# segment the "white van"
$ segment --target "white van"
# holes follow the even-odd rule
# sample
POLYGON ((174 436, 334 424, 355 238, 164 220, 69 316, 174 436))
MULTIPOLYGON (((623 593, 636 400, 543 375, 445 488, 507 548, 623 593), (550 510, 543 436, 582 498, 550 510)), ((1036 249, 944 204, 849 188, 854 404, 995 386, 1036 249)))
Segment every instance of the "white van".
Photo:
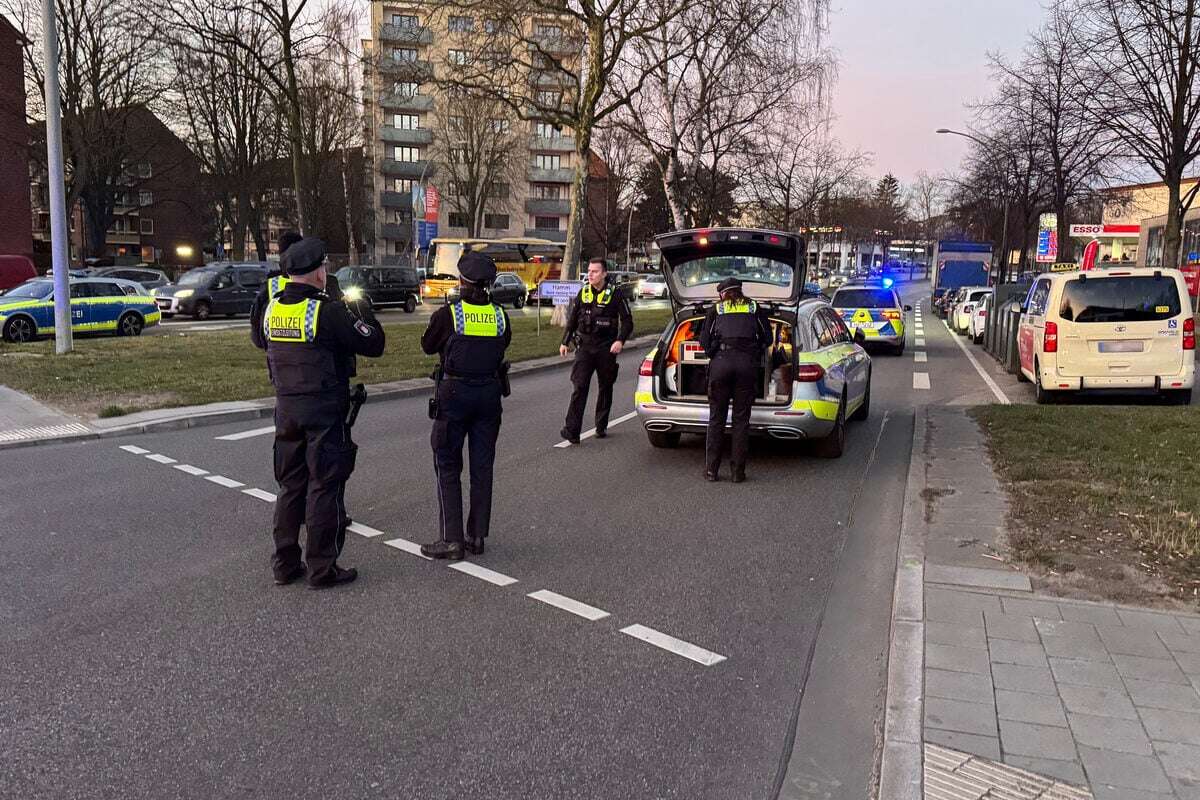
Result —
POLYGON ((1183 273, 1175 269, 1120 267, 1040 275, 1036 278, 1022 307, 1018 333, 1021 376, 1035 384, 1038 403, 1051 402, 1069 392, 1099 390, 1153 390, 1182 404, 1190 403, 1195 371, 1195 321, 1183 273))

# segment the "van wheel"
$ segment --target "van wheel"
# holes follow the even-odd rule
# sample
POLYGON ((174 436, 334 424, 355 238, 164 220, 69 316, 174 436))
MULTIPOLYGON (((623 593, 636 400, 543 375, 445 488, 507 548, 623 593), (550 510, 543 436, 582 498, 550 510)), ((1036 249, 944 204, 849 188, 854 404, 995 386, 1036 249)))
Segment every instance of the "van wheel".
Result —
POLYGON ((410 295, 405 300, 403 308, 406 313, 414 313, 417 306, 416 298, 410 295))
POLYGON ((25 343, 33 341, 36 337, 36 326, 33 320, 26 316, 14 316, 4 325, 3 336, 4 340, 13 343, 25 343))
POLYGON ((831 459, 840 458, 844 453, 846 438, 846 399, 843 394, 833 429, 828 436, 818 441, 816 449, 816 453, 819 457, 831 459))
POLYGON ((853 421, 864 421, 869 418, 871 397, 871 376, 868 374, 867 386, 863 401, 850 418, 853 421))
POLYGON ((650 443, 654 448, 669 449, 676 448, 680 444, 681 438, 681 433, 675 432, 647 431, 647 435, 650 443))
POLYGON ((1191 404, 1192 398, 1192 389, 1184 390, 1165 390, 1161 393, 1163 397, 1168 403, 1186 406, 1191 404))
POLYGON ((1036 360, 1034 364, 1035 388, 1035 400, 1037 404, 1042 405, 1052 404, 1056 402, 1056 398, 1054 394, 1044 389, 1040 373, 1040 367, 1036 360))
POLYGON ((513 309, 521 309, 525 304, 525 295, 518 295, 514 298, 513 305, 513 309))
POLYGON ((144 325, 143 319, 137 313, 129 312, 120 317, 117 327, 117 334, 120 336, 137 336, 141 335, 144 325))
POLYGON ((204 321, 210 318, 211 314, 211 308, 209 303, 205 301, 199 301, 196 305, 193 316, 196 320, 204 321))

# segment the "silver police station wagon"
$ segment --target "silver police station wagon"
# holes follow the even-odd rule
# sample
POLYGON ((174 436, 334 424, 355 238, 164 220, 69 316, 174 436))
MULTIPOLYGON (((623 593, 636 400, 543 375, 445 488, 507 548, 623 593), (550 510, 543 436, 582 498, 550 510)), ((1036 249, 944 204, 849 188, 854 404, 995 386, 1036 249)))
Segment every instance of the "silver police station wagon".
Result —
POLYGON ((805 246, 802 238, 778 231, 741 228, 718 228, 674 232, 657 237, 662 267, 675 313, 672 321, 641 365, 635 397, 636 411, 653 447, 677 447, 683 433, 705 434, 708 422, 707 378, 708 360, 698 341, 701 325, 709 309, 718 301, 717 284, 728 276, 741 279, 744 295, 768 310, 774 341, 762 358, 757 395, 751 417, 751 434, 783 440, 815 441, 817 454, 836 459, 844 450, 847 420, 867 419, 870 402, 871 360, 862 346, 864 337, 854 335, 825 299, 803 299, 805 246))

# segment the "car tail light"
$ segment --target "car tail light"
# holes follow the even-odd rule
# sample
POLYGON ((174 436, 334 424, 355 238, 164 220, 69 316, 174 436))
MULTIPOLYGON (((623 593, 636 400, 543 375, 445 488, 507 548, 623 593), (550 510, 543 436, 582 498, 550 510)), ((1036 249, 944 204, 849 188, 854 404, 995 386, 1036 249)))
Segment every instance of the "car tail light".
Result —
POLYGON ((888 320, 899 320, 902 316, 900 311, 892 309, 886 309, 882 312, 884 318, 888 320))
POLYGON ((1043 345, 1043 352, 1050 353, 1056 353, 1058 344, 1058 333, 1056 323, 1049 321, 1045 323, 1043 345))
POLYGON ((981 317, 986 317, 987 315, 987 310, 985 309, 981 309, 976 313, 981 317))
POLYGON ((825 375, 825 370, 819 364, 800 364, 796 371, 795 380, 802 382, 816 382, 822 380, 825 375))
POLYGON ((652 359, 646 358, 642 363, 639 369, 639 376, 649 377, 653 377, 653 363, 652 359))
POLYGON ((1195 323, 1194 318, 1188 318, 1184 320, 1183 333, 1183 350, 1196 350, 1195 323))

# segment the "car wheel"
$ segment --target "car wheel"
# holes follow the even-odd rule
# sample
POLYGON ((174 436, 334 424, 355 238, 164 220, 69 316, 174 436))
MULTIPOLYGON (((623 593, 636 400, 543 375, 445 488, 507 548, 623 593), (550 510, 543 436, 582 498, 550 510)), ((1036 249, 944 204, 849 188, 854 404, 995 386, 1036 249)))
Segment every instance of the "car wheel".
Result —
POLYGON ((209 319, 211 315, 211 308, 208 302, 201 301, 196 304, 193 314, 193 317, 197 320, 203 321, 209 319))
POLYGON ((175 313, 161 312, 161 317, 164 319, 170 319, 174 317, 175 313))
POLYGON ((36 337, 36 325, 32 319, 26 316, 14 316, 4 325, 3 338, 7 341, 13 343, 25 343, 33 341, 36 337))
POLYGON ((903 355, 905 351, 906 346, 906 342, 903 340, 896 345, 895 345, 892 351, 893 355, 898 357, 903 355))
POLYGON ((141 335, 145 323, 139 314, 132 312, 128 312, 120 317, 117 327, 117 334, 120 336, 137 336, 141 335))
POLYGON ((864 421, 869 418, 871 397, 871 376, 868 372, 868 377, 866 390, 862 404, 858 408, 851 417, 851 421, 864 421))
POLYGON ((414 313, 417 306, 416 298, 410 295, 404 302, 403 308, 406 313, 414 313))
POLYGON ((980 333, 973 336, 973 342, 975 345, 979 345, 983 344, 984 337, 984 333, 980 333))
POLYGON ((525 305, 526 299, 524 294, 519 294, 514 298, 513 303, 513 309, 521 309, 525 305))
POLYGON ((844 453, 846 438, 846 399, 844 395, 839 406, 833 430, 824 438, 818 441, 816 451, 818 456, 829 459, 840 458, 844 453))
POLYGON ((1034 365, 1035 387, 1035 400, 1037 404, 1042 405, 1052 404, 1057 401, 1054 393, 1047 391, 1044 387, 1041 378, 1039 364, 1035 361, 1034 365))
POLYGON ((681 434, 677 432, 646 431, 650 443, 654 448, 671 449, 679 446, 681 439, 681 434))

